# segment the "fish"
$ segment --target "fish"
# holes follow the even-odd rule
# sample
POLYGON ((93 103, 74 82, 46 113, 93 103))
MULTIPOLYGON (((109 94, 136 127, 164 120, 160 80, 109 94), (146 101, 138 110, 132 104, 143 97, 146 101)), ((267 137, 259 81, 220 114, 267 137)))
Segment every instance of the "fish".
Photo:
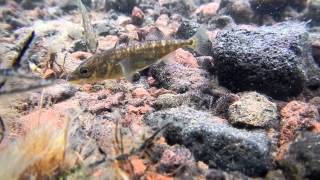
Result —
POLYGON ((131 82, 134 74, 162 61, 166 61, 169 55, 179 48, 190 48, 201 54, 206 55, 210 52, 211 44, 207 31, 204 27, 200 27, 194 36, 189 39, 184 40, 182 39, 172 39, 150 40, 146 40, 145 42, 133 45, 129 45, 125 47, 115 48, 117 47, 95 54, 86 60, 85 60, 72 72, 67 77, 67 81, 77 84, 95 83, 107 79, 119 79, 124 77, 131 82))

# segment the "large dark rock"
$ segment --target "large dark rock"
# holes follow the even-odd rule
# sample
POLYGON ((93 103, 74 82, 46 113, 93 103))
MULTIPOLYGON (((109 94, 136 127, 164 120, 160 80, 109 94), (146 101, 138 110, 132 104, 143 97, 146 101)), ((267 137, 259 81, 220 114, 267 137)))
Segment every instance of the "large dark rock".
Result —
MULTIPOLYGON (((236 29, 220 31, 213 43, 212 55, 216 62, 217 72, 220 84, 235 92, 254 90, 258 91, 278 99, 283 99, 300 94, 303 89, 310 71, 314 71, 314 62, 312 58, 310 47, 310 43, 306 29, 304 24, 299 23, 286 22, 272 26, 265 26, 250 30, 236 29)), ((315 76, 311 74, 309 76, 315 76)))
POLYGON ((283 10, 284 10, 287 5, 289 4, 290 0, 263 0, 265 1, 257 0, 250 0, 251 5, 252 7, 257 13, 262 14, 275 14, 279 13, 283 10))
POLYGON ((152 113, 145 117, 145 122, 152 127, 156 129, 167 123, 172 122, 171 126, 165 130, 164 134, 169 144, 181 144, 190 149, 196 159, 208 163, 211 168, 219 168, 228 171, 239 171, 250 176, 262 176, 271 168, 270 163, 270 142, 266 134, 259 131, 251 132, 234 128, 226 124, 224 120, 217 117, 212 116, 206 112, 198 111, 188 107, 179 107, 156 112, 152 113))
POLYGON ((315 179, 313 180, 319 179, 320 175, 320 134, 310 133, 312 132, 306 132, 297 137, 297 139, 290 145, 288 154, 285 157, 281 164, 288 179, 315 179))
POLYGON ((108 11, 112 9, 120 12, 127 13, 127 14, 131 13, 134 7, 138 5, 138 4, 137 0, 106 0, 105 5, 105 9, 108 11))

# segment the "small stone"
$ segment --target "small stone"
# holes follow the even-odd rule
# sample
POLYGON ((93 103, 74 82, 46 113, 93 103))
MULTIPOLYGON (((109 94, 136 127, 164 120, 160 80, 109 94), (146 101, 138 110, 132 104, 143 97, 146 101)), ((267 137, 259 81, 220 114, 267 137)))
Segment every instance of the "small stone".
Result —
POLYGON ((198 68, 199 66, 197 60, 191 53, 187 51, 182 49, 179 49, 174 52, 175 53, 173 59, 174 57, 174 60, 180 64, 185 65, 183 66, 194 68, 198 68))
POLYGON ((288 143, 293 140, 296 136, 297 132, 304 129, 309 129, 313 127, 313 123, 319 120, 319 114, 316 107, 310 104, 298 101, 290 101, 281 111, 281 117, 282 115, 281 124, 281 131, 280 138, 279 142, 280 146, 288 143))
POLYGON ((315 106, 316 107, 317 107, 319 115, 320 113, 320 97, 316 97, 312 98, 309 102, 311 104, 315 106))
POLYGON ((193 90, 200 92, 207 90, 210 86, 208 77, 208 73, 205 71, 197 68, 193 68, 187 67, 177 63, 168 65, 162 63, 155 65, 151 66, 150 70, 152 77, 156 80, 160 87, 175 91, 179 93, 184 93, 188 91, 193 90))
POLYGON ((137 176, 142 176, 145 172, 147 168, 143 161, 137 157, 134 157, 130 159, 130 163, 131 162, 133 167, 134 173, 137 176))
POLYGON ((159 167, 160 171, 167 172, 174 172, 174 170, 178 167, 182 166, 193 165, 194 161, 194 159, 190 151, 184 147, 179 145, 174 145, 167 149, 163 152, 160 160, 160 164, 159 167))
POLYGON ((191 3, 187 3, 185 0, 159 0, 160 5, 168 10, 168 12, 173 13, 179 14, 183 16, 187 16, 188 17, 191 11, 191 3))
POLYGON ((100 36, 115 35, 119 34, 118 33, 118 30, 114 25, 107 21, 103 20, 102 21, 98 21, 93 24, 93 28, 94 28, 96 33, 100 36))
POLYGON ((133 97, 137 98, 141 98, 150 96, 149 92, 147 90, 143 88, 136 88, 132 93, 133 97))
POLYGON ((182 39, 188 39, 192 37, 197 31, 200 26, 197 22, 189 21, 191 20, 185 20, 187 21, 183 21, 178 29, 177 33, 176 34, 177 38, 182 39))
POLYGON ((210 3, 202 5, 197 9, 196 9, 195 13, 198 14, 200 13, 201 14, 205 16, 211 16, 216 15, 218 10, 220 6, 220 3, 216 2, 211 2, 213 3, 210 3))
POLYGON ((145 16, 143 12, 140 8, 136 7, 134 7, 134 8, 131 15, 132 23, 133 24, 139 26, 143 24, 144 20, 144 16, 145 16))
POLYGON ((158 97, 155 102, 154 101, 153 107, 159 110, 160 109, 171 108, 179 106, 183 104, 183 103, 188 101, 185 96, 181 95, 177 95, 168 93, 169 94, 163 94, 159 96, 158 97))
POLYGON ((288 179, 313 179, 315 180, 319 178, 320 174, 320 134, 317 134, 309 132, 301 133, 290 146, 288 152, 285 156, 284 160, 280 162, 284 173, 288 179))
POLYGON ((238 95, 230 93, 229 93, 222 96, 216 101, 214 109, 214 114, 217 116, 225 118, 228 118, 228 112, 229 106, 240 99, 240 97, 238 95))
POLYGON ((70 48, 73 49, 69 52, 75 52, 80 51, 87 52, 88 50, 86 41, 81 39, 82 40, 78 40, 74 42, 73 47, 70 48))
POLYGON ((264 96, 255 92, 248 92, 250 93, 245 93, 241 95, 239 100, 234 103, 230 105, 228 112, 229 112, 229 122, 234 125, 241 125, 257 127, 267 127, 274 123, 277 119, 277 108, 276 104, 271 102, 264 96))

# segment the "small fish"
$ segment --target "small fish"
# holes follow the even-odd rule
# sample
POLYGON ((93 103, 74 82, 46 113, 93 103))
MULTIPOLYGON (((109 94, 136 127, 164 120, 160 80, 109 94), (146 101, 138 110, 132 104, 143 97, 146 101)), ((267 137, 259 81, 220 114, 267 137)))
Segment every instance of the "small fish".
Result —
POLYGON ((187 40, 162 40, 146 41, 143 43, 126 47, 111 49, 94 55, 80 64, 67 78, 71 82, 79 84, 88 83, 92 83, 106 79, 118 79, 125 76, 129 81, 136 72, 146 69, 153 64, 154 64, 166 59, 167 56, 179 48, 188 47, 204 55, 208 54, 211 47, 211 42, 209 39, 206 29, 202 27, 200 27, 196 34, 191 38, 187 40))

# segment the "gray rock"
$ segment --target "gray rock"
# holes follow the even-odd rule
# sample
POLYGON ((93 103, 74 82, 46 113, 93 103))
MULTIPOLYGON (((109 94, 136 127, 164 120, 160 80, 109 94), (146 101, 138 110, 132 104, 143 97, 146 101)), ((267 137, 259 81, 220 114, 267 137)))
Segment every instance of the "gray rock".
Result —
POLYGON ((184 66, 180 64, 173 64, 167 65, 164 63, 160 63, 155 65, 151 66, 150 71, 151 75, 157 80, 159 88, 160 87, 162 87, 168 89, 173 90, 179 93, 184 93, 188 91, 194 91, 203 92, 209 89, 210 85, 208 77, 209 77, 209 74, 205 71, 201 69, 195 68, 189 68, 184 66))
POLYGON ((215 41, 213 42, 212 55, 215 60, 219 83, 224 86, 235 92, 255 90, 263 93, 278 99, 285 99, 300 94, 306 82, 309 69, 314 63, 311 56, 310 43, 305 25, 300 23, 286 22, 272 26, 265 26, 251 30, 236 29, 220 31, 217 36, 215 41))
POLYGON ((257 127, 269 127, 278 119, 277 108, 276 104, 271 102, 264 96, 255 92, 248 92, 250 93, 245 93, 241 95, 239 100, 230 105, 228 112, 229 112, 229 122, 232 124, 237 125, 241 125, 257 127))
POLYGON ((197 30, 200 26, 201 25, 196 22, 189 20, 184 20, 179 27, 177 32, 176 34, 177 38, 182 39, 188 39, 192 37, 197 31, 197 30))
POLYGON ((100 21, 93 24, 93 27, 98 35, 101 36, 113 35, 117 35, 118 34, 118 30, 113 26, 115 25, 113 25, 107 21, 100 21))
POLYGON ((158 97, 154 103, 153 106, 155 109, 163 109, 176 107, 181 105, 185 102, 187 101, 187 97, 183 95, 167 94, 163 94, 158 97))
POLYGON ((313 26, 319 26, 320 24, 320 0, 309 0, 307 4, 307 9, 308 10, 304 11, 303 19, 306 20, 313 20, 309 23, 313 26))
POLYGON ((105 9, 108 11, 112 9, 117 11, 129 14, 133 9, 134 7, 138 5, 138 4, 137 0, 106 0, 105 5, 105 9))
POLYGON ((33 8, 38 7, 44 4, 44 1, 42 0, 22 0, 21 3, 20 3, 23 8, 28 10, 35 9, 33 8))
POLYGON ((70 50, 70 52, 82 51, 87 52, 88 50, 86 41, 82 39, 75 41, 73 45, 70 50))
POLYGON ((289 4, 290 0, 263 0, 265 1, 257 0, 250 0, 251 5, 254 10, 255 11, 259 14, 278 14, 282 12, 285 8, 289 4))
POLYGON ((164 12, 166 11, 171 14, 179 14, 188 17, 191 12, 192 5, 191 7, 191 4, 193 3, 188 3, 187 1, 183 0, 163 0, 161 4, 162 6, 163 7, 167 9, 168 10, 163 10, 164 12))
POLYGON ((288 179, 315 179, 313 180, 319 179, 320 175, 320 134, 317 134, 309 132, 307 132, 300 134, 293 143, 289 146, 289 150, 283 161, 281 161, 281 165, 283 169, 284 173, 288 179))
POLYGON ((235 22, 239 24, 244 23, 249 23, 251 22, 254 15, 254 13, 251 8, 251 6, 249 2, 249 0, 222 0, 220 6, 219 14, 230 15, 235 21, 235 22))
POLYGON ((172 122, 171 126, 165 130, 164 134, 169 144, 181 144, 186 146, 192 152, 196 159, 208 163, 210 167, 222 169, 228 171, 239 171, 250 176, 259 176, 263 175, 271 168, 270 163, 270 142, 266 134, 260 131, 252 132, 231 127, 224 122, 224 120, 213 116, 205 112, 195 110, 188 107, 180 107, 151 113, 145 117, 145 122, 152 127, 156 129, 167 123, 172 122))

